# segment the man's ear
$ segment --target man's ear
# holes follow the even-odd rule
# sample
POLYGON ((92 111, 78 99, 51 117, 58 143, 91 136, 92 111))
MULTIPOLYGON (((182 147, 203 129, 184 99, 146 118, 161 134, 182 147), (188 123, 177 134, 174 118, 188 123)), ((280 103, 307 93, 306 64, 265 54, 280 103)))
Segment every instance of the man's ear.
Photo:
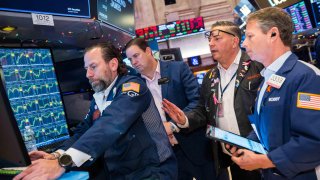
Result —
POLYGON ((112 72, 113 70, 113 72, 117 71, 119 64, 118 59, 116 58, 114 58, 109 61, 109 66, 112 72))
POLYGON ((239 47, 240 38, 239 40, 238 36, 235 36, 233 39, 233 43, 232 47, 234 48, 239 47))
POLYGON ((145 52, 149 55, 153 55, 152 52, 151 48, 149 47, 147 47, 145 52))

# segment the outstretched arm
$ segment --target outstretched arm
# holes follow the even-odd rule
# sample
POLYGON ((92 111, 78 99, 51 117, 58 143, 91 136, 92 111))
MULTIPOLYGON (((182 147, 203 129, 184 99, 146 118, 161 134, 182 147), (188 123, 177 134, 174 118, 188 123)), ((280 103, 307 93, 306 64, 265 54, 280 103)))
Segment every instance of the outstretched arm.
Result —
POLYGON ((170 117, 173 121, 179 124, 184 125, 186 122, 186 117, 183 111, 178 107, 177 106, 166 99, 164 99, 162 103, 163 103, 163 109, 170 117))

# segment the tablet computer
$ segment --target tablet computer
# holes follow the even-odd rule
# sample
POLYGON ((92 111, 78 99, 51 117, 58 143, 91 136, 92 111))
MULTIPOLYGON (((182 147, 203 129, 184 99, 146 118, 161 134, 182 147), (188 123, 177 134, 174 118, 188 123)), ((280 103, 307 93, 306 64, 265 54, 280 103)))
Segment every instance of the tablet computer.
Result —
POLYGON ((208 125, 207 128, 206 136, 211 139, 217 140, 225 143, 228 144, 235 146, 239 148, 244 148, 260 154, 267 154, 267 152, 264 148, 263 145, 257 142, 240 136, 235 134, 218 128, 210 125, 208 125))

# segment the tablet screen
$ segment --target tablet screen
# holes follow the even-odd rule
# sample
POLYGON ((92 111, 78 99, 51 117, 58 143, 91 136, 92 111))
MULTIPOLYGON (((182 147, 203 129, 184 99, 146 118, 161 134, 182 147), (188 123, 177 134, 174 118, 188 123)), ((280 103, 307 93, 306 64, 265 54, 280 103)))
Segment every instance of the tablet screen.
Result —
POLYGON ((228 144, 234 145, 239 147, 248 149, 257 153, 263 154, 267 154, 267 152, 263 147, 263 145, 257 142, 251 140, 232 133, 227 131, 225 131, 216 127, 215 127, 208 125, 207 130, 207 136, 210 138, 224 142, 228 144))

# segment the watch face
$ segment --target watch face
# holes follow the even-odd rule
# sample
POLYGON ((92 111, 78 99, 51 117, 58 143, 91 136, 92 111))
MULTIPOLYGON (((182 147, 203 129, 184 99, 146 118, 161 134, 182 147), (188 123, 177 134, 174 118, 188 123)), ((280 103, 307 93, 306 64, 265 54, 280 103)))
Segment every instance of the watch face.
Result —
POLYGON ((73 162, 71 156, 66 154, 62 155, 59 159, 59 161, 60 165, 64 167, 64 166, 68 166, 72 165, 73 162))

